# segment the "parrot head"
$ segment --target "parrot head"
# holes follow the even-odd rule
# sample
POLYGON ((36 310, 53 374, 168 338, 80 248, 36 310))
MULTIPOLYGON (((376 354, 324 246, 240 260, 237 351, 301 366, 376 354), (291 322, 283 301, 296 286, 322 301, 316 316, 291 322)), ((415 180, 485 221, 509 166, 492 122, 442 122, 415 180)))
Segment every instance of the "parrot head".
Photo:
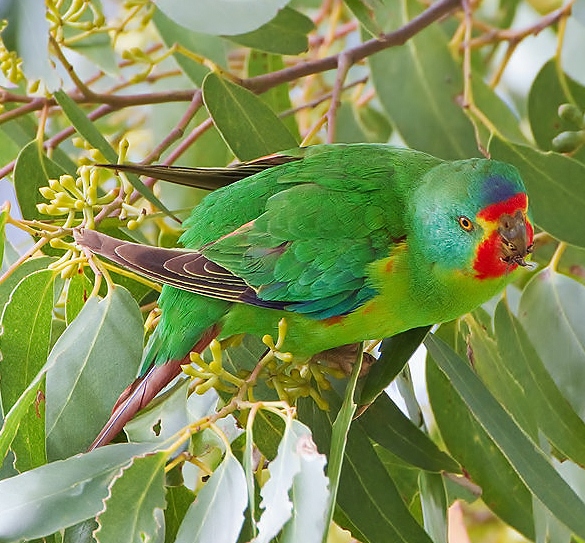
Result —
POLYGON ((481 280, 499 278, 521 267, 525 267, 533 247, 533 228, 528 207, 528 197, 520 175, 513 166, 495 161, 482 159, 473 159, 441 164, 426 174, 417 190, 411 206, 414 242, 432 263, 444 269, 458 271, 481 280))

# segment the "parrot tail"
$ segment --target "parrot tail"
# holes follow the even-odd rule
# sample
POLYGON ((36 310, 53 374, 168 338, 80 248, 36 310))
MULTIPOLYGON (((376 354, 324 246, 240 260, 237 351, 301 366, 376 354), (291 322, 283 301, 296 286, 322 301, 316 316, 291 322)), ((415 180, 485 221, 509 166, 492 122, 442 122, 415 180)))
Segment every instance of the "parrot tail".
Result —
MULTIPOLYGON (((107 444, 120 432, 128 421, 132 419, 137 412, 143 408, 163 389, 176 377, 181 373, 181 366, 191 362, 188 354, 180 360, 171 360, 161 365, 152 364, 148 370, 124 390, 114 406, 110 417, 98 435, 89 447, 88 451, 107 444)), ((213 326, 205 331, 191 351, 202 352, 219 333, 219 327, 213 326)))

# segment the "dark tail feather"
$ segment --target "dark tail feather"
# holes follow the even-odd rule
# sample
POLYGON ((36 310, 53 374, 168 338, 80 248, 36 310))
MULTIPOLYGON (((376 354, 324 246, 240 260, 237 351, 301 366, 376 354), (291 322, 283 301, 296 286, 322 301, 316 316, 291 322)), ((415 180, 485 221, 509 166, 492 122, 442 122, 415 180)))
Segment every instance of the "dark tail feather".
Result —
POLYGON ((273 155, 250 162, 223 168, 193 168, 163 165, 145 165, 128 163, 122 164, 95 164, 98 166, 120 171, 146 176, 179 184, 209 190, 214 190, 250 176, 272 167, 298 159, 299 158, 283 155, 273 155))
MULTIPOLYGON (((188 354, 183 359, 170 361, 160 366, 151 366, 146 373, 137 379, 121 394, 114 407, 111 416, 88 449, 90 451, 98 447, 108 444, 121 431, 128 421, 132 419, 137 412, 149 404, 152 399, 176 377, 181 373, 181 365, 191 363, 188 354)), ((219 331, 219 327, 213 326, 207 330, 193 348, 192 351, 202 352, 217 335, 219 331)))

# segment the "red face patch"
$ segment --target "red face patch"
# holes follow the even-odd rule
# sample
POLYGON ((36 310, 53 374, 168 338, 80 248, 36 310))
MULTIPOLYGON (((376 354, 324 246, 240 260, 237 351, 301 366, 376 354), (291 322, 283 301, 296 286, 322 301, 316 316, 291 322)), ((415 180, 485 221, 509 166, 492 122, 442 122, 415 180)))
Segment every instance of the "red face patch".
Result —
POLYGON ((481 210, 476 217, 488 222, 497 222, 500 217, 504 214, 513 215, 518 210, 525 212, 527 208, 527 197, 525 193, 518 193, 503 202, 498 202, 490 205, 481 210))
POLYGON ((487 239, 478 246, 474 263, 474 268, 477 279, 484 279, 500 277, 506 273, 515 270, 518 265, 514 263, 510 264, 503 261, 501 257, 501 238, 497 231, 494 230, 487 239))
MULTIPOLYGON (((502 202, 499 202, 486 207, 478 213, 477 218, 494 225, 493 229, 487 238, 482 241, 477 248, 474 264, 474 270, 478 279, 483 279, 496 278, 511 272, 517 268, 519 264, 505 262, 502 258, 502 239, 497 229, 497 223, 501 216, 505 214, 513 216, 519 210, 526 213, 527 205, 527 196, 523 193, 519 193, 502 202)), ((526 227, 526 234, 527 246, 532 245, 533 241, 533 228, 527 217, 525 221, 526 227)))

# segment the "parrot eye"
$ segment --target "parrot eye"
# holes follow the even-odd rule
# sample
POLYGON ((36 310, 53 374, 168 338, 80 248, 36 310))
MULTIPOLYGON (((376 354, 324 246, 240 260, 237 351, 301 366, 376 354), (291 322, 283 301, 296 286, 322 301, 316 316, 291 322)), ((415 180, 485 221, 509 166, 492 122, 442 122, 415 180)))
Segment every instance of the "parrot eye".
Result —
POLYGON ((470 219, 465 216, 461 216, 458 218, 458 222, 460 226, 464 231, 469 232, 473 230, 473 224, 470 219))

